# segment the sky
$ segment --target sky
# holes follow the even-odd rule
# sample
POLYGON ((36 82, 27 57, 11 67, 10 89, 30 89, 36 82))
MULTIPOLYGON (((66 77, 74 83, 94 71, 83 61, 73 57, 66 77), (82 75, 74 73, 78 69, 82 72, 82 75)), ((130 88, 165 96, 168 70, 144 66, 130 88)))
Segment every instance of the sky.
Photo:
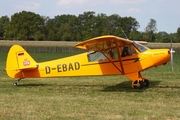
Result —
POLYGON ((0 5, 0 17, 7 15, 10 18, 13 14, 21 12, 24 10, 33 12, 42 16, 47 16, 51 18, 53 18, 58 15, 67 14, 75 15, 78 16, 79 14, 83 14, 84 12, 93 11, 97 14, 101 14, 101 13, 105 14, 109 16, 113 14, 117 14, 122 17, 131 17, 135 18, 138 23, 139 21, 140 28, 137 30, 143 32, 150 21, 150 19, 152 19, 156 20, 157 30, 157 32, 161 32, 163 31, 169 33, 176 33, 178 28, 180 27, 180 0, 0 0, 1 4, 0 5))

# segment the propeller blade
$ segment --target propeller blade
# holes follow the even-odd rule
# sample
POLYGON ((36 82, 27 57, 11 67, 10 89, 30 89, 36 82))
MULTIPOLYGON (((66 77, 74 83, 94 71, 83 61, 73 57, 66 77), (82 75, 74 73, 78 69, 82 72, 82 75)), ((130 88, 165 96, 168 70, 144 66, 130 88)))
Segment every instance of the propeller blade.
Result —
POLYGON ((172 42, 172 38, 171 41, 170 49, 171 59, 171 63, 172 71, 174 71, 174 66, 173 53, 175 53, 175 51, 173 49, 172 42))
POLYGON ((174 71, 174 67, 173 60, 173 53, 171 51, 171 63, 172 71, 174 71))

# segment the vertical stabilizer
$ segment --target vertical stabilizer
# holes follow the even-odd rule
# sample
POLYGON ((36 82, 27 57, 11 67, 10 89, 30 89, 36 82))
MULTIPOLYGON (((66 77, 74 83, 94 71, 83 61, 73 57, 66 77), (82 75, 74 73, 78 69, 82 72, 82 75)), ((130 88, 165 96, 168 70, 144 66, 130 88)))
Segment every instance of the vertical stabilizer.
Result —
POLYGON ((7 59, 6 62, 6 71, 9 77, 16 78, 23 78, 23 73, 22 71, 26 69, 35 69, 37 68, 37 64, 33 58, 20 46, 18 45, 13 45, 10 49, 8 53, 7 59))

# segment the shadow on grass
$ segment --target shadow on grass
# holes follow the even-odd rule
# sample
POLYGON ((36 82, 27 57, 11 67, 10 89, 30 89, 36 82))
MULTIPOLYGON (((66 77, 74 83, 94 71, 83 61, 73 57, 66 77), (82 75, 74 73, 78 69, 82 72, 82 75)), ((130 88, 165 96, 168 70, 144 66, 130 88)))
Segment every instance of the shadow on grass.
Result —
POLYGON ((17 87, 34 87, 45 86, 49 86, 49 84, 18 84, 17 87))
MULTIPOLYGON (((79 88, 77 87, 82 88, 87 88, 85 89, 89 88, 92 89, 96 87, 99 87, 104 88, 100 91, 105 92, 123 92, 121 91, 130 92, 144 92, 146 89, 151 88, 156 88, 157 86, 161 88, 164 87, 162 86, 158 86, 158 84, 162 81, 151 81, 150 79, 150 83, 149 87, 145 87, 142 89, 132 89, 131 86, 131 81, 125 81, 118 84, 112 86, 108 86, 104 87, 104 85, 88 85, 90 84, 86 85, 88 84, 84 85, 85 84, 81 85, 76 85, 70 84, 72 85, 67 84, 61 85, 56 85, 54 86, 58 86, 62 88, 64 87, 68 88, 67 87, 79 88)), ((41 87, 52 86, 52 84, 41 84, 35 83, 33 84, 18 84, 17 87, 41 87)), ((163 86, 166 87, 167 88, 168 86, 163 86)))
POLYGON ((150 81, 150 83, 149 87, 145 87, 141 89, 132 89, 131 86, 131 81, 125 81, 123 82, 113 86, 108 86, 104 88, 105 89, 101 91, 108 92, 119 92, 123 91, 128 92, 144 92, 146 89, 155 87, 162 81, 150 81))
POLYGON ((180 86, 177 85, 173 86, 165 85, 167 86, 159 86, 159 88, 171 88, 180 89, 180 86))

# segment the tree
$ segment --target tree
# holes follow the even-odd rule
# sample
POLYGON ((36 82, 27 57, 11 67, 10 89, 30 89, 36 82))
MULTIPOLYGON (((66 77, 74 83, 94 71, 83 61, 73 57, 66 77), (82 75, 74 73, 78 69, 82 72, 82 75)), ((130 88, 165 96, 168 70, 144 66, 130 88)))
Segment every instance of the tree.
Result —
POLYGON ((140 32, 136 30, 140 27, 138 22, 135 18, 131 17, 122 17, 117 14, 113 14, 109 16, 103 13, 95 15, 95 11, 88 11, 78 15, 78 16, 66 14, 56 16, 51 19, 45 16, 41 16, 32 12, 22 11, 11 16, 11 20, 6 16, 2 16, 0 19, 0 39, 4 39, 4 38, 8 39, 29 40, 54 40, 58 41, 62 40, 69 41, 80 41, 103 35, 115 35, 121 37, 126 37, 130 39, 139 40, 145 40, 149 42, 168 42, 170 37, 174 42, 180 42, 180 28, 178 28, 176 33, 170 35, 165 32, 161 32, 157 33, 156 22, 154 19, 150 19, 150 21, 145 29, 145 32, 140 32))
POLYGON ((162 32, 158 32, 155 36, 156 39, 155 42, 169 42, 168 37, 169 36, 168 33, 167 33, 163 31, 162 32))
POLYGON ((5 39, 4 33, 5 31, 5 27, 8 25, 9 21, 9 17, 7 16, 2 16, 0 19, 0 37, 1 39, 5 39))
POLYGON ((50 29, 51 27, 51 34, 48 35, 51 36, 51 40, 55 40, 58 41, 63 40, 70 41, 74 41, 78 32, 77 31, 78 26, 77 23, 78 25, 77 17, 75 15, 71 15, 67 14, 69 15, 61 15, 55 16, 55 18, 50 20, 47 25, 49 26, 48 28, 50 29), (54 34, 52 37, 52 33, 54 34))
POLYGON ((97 14, 97 16, 94 16, 92 19, 92 23, 91 27, 92 25, 91 32, 91 36, 89 37, 95 37, 103 35, 107 35, 109 30, 108 27, 108 16, 106 14, 100 13, 102 14, 97 14))
POLYGON ((180 26, 177 30, 177 38, 176 42, 180 42, 180 26))
MULTIPOLYGON (((42 30, 44 23, 44 19, 39 15, 32 12, 31 12, 21 11, 23 12, 15 13, 15 14, 11 16, 11 20, 8 25, 8 27, 6 27, 6 32, 7 30, 6 35, 9 37, 14 37, 14 39, 23 40, 27 40, 34 39, 35 32, 36 34, 38 30, 39 31, 43 31, 42 30)), ((39 35, 42 32, 38 32, 39 35)))
POLYGON ((107 26, 107 15, 102 13, 101 14, 97 14, 97 16, 93 17, 92 21, 93 19, 93 24, 92 29, 93 29, 91 33, 91 36, 94 37, 95 37, 107 34, 107 28, 104 26, 107 26))
POLYGON ((42 27, 41 25, 41 29, 39 30, 41 30, 40 34, 42 35, 39 35, 42 36, 42 39, 41 38, 40 36, 40 39, 41 40, 43 40, 44 38, 44 40, 48 40, 48 35, 51 28, 50 27, 48 24, 48 21, 50 21, 50 18, 45 16, 42 16, 43 22, 44 20, 42 27))
POLYGON ((106 34, 118 35, 119 33, 119 29, 121 29, 121 25, 120 27, 121 23, 121 18, 118 14, 114 14, 107 17, 107 19, 106 28, 108 33, 106 34))
POLYGON ((155 40, 154 34, 157 30, 156 25, 156 20, 152 19, 150 19, 150 21, 145 29, 145 34, 147 41, 152 42, 156 41, 155 40))
POLYGON ((92 38, 93 34, 93 31, 95 23, 94 24, 95 20, 94 22, 95 15, 95 12, 93 11, 90 11, 86 12, 82 13, 84 14, 79 14, 78 19, 78 26, 79 32, 83 40, 85 40, 91 38, 92 38))
POLYGON ((131 31, 129 35, 129 39, 134 40, 142 40, 142 33, 136 30, 132 30, 134 31, 131 31))
POLYGON ((138 22, 137 22, 135 18, 129 17, 124 17, 123 19, 122 17, 121 23, 121 27, 124 31, 124 32, 128 38, 130 37, 130 33, 133 31, 137 31, 137 30, 140 26, 138 22))

